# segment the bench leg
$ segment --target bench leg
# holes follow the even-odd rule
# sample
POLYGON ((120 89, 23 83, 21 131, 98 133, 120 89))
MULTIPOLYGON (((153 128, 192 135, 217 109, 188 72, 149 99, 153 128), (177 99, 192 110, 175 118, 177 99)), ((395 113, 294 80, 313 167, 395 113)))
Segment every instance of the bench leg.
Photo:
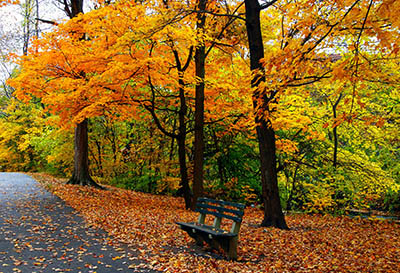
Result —
POLYGON ((237 236, 232 238, 229 241, 228 256, 229 259, 232 260, 236 260, 237 258, 237 250, 238 238, 237 236))
POLYGON ((196 245, 199 246, 203 246, 204 239, 203 241, 203 238, 199 235, 197 234, 192 237, 196 240, 195 241, 196 245))

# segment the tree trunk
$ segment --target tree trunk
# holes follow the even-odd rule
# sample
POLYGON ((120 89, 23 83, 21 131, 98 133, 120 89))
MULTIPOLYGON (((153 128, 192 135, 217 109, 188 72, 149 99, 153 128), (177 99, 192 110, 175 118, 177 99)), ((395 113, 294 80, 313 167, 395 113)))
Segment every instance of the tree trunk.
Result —
MULTIPOLYGON (((292 184, 292 188, 289 195, 287 202, 287 205, 286 210, 288 211, 292 210, 293 196, 295 193, 296 189, 296 185, 297 175, 300 165, 301 164, 298 164, 295 169, 294 174, 293 172, 292 184)), ((289 183, 289 178, 287 175, 287 180, 289 183)))
POLYGON ((86 118, 85 120, 78 124, 75 129, 74 152, 74 170, 71 178, 68 182, 68 184, 73 184, 85 186, 91 186, 103 188, 95 182, 90 176, 89 172, 88 155, 88 122, 86 118))
MULTIPOLYGON (((333 151, 333 166, 335 170, 337 167, 337 163, 338 145, 338 139, 337 126, 334 126, 332 131, 333 135, 334 148, 333 151)), ((342 94, 341 93, 335 103, 331 103, 333 113, 333 117, 336 122, 337 114, 337 107, 339 104, 342 98, 342 94)))
MULTIPOLYGON (((143 106, 150 112, 157 127, 162 133, 177 140, 180 172, 181 179, 177 195, 183 195, 186 209, 190 209, 191 207, 192 194, 189 185, 189 181, 188 170, 186 162, 186 144, 187 130, 186 117, 188 110, 185 94, 185 89, 184 72, 188 67, 192 58, 193 47, 191 48, 185 64, 182 67, 178 52, 171 46, 172 53, 174 54, 176 63, 176 68, 178 72, 178 82, 179 86, 178 90, 179 94, 179 101, 180 105, 178 113, 178 122, 177 126, 178 131, 175 135, 175 123, 174 123, 172 132, 168 132, 168 130, 162 126, 161 122, 155 111, 155 88, 151 82, 151 78, 149 75, 149 83, 152 94, 151 105, 143 106)), ((171 148, 174 145, 172 141, 171 148)))
POLYGON ((99 175, 102 177, 104 177, 103 168, 102 151, 102 147, 100 141, 97 141, 96 139, 96 145, 98 153, 98 159, 97 164, 99 171, 99 175))
POLYGON ((27 55, 29 47, 29 44, 31 36, 31 25, 32 13, 33 3, 31 0, 27 0, 24 4, 22 4, 24 20, 23 23, 23 55, 27 55))
POLYGON ((185 208, 187 209, 191 208, 192 201, 192 195, 190 191, 188 174, 186 162, 186 154, 185 139, 183 136, 179 136, 177 140, 178 148, 178 154, 180 169, 181 182, 180 183, 180 190, 182 193, 184 198, 185 204, 185 208))
POLYGON ((262 193, 264 204, 264 218, 261 225, 264 226, 271 226, 283 229, 287 229, 288 228, 283 214, 279 194, 276 164, 277 166, 276 155, 275 133, 269 121, 268 122, 261 120, 256 128, 257 132, 260 153, 261 167, 262 193))
MULTIPOLYGON (((258 114, 256 116, 256 128, 259 145, 261 166, 262 193, 264 205, 264 218, 261 224, 263 226, 271 226, 283 229, 288 229, 281 207, 277 178, 275 133, 272 127, 269 119, 260 118, 258 114)), ((259 71, 263 73, 263 68, 260 61, 264 56, 264 52, 260 21, 260 17, 261 7, 258 0, 245 0, 246 14, 246 24, 250 53, 250 65, 253 72, 259 71)), ((260 73, 255 73, 251 84, 254 89, 253 98, 254 111, 258 111, 259 106, 264 111, 269 111, 268 105, 269 99, 257 89, 261 82, 265 82, 265 77, 260 73), (261 102, 261 106, 257 104, 261 102)))
MULTIPOLYGON (((203 184, 204 174, 203 170, 204 160, 204 96, 205 61, 206 55, 204 42, 195 48, 195 70, 197 81, 195 89, 195 118, 194 133, 195 137, 194 144, 194 160, 193 183, 193 197, 191 207, 194 211, 196 204, 198 196, 199 198, 203 193, 203 184)), ((205 13, 198 12, 197 20, 198 18, 197 28, 198 34, 202 35, 205 24, 206 17, 205 13)), ((199 0, 198 7, 199 11, 204 11, 206 8, 207 0, 199 0)))
MULTIPOLYGON (((95 182, 90 176, 89 172, 88 149, 88 122, 86 118, 85 120, 78 124, 75 129, 74 152, 74 169, 73 174, 71 178, 68 182, 68 184, 74 184, 86 186, 93 186, 99 188, 103 188, 95 182)), ((70 5, 65 2, 64 10, 71 19, 79 14, 83 12, 83 0, 71 0, 70 5)))
POLYGON ((181 77, 179 80, 180 89, 179 87, 180 107, 179 116, 178 121, 179 119, 178 129, 179 131, 177 139, 178 149, 178 155, 180 167, 180 172, 181 180, 180 189, 182 192, 185 201, 185 205, 186 209, 190 209, 192 202, 192 194, 190 190, 189 183, 188 173, 186 161, 186 135, 187 135, 185 119, 186 119, 187 109, 186 99, 184 89, 184 82, 181 77))
POLYGON ((335 170, 337 167, 337 161, 338 145, 338 140, 337 127, 336 125, 333 129, 333 138, 334 142, 333 157, 333 166, 335 170))

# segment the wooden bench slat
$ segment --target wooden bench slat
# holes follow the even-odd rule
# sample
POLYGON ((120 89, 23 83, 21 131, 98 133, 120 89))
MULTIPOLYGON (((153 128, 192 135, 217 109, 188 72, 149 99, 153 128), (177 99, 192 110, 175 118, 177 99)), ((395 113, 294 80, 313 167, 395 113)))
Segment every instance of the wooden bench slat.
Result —
MULTIPOLYGON (((214 209, 220 212, 226 212, 234 214, 238 216, 238 217, 242 217, 244 214, 244 212, 240 210, 234 210, 229 208, 221 207, 213 205, 211 205, 204 203, 198 203, 197 206, 198 207, 205 209, 214 209)), ((224 213, 223 213, 224 215, 226 214, 224 213)))
POLYGON ((220 213, 220 212, 205 210, 207 209, 197 208, 196 211, 200 213, 214 215, 214 216, 228 219, 233 220, 235 222, 241 223, 242 222, 242 218, 241 217, 237 217, 220 213))
POLYGON ((219 237, 234 237, 238 235, 221 229, 214 228, 213 226, 205 225, 199 225, 199 224, 194 222, 190 223, 180 222, 176 222, 182 227, 184 227, 211 234, 212 236, 219 237))
POLYGON ((222 205, 226 205, 230 206, 235 207, 242 210, 245 208, 245 205, 240 203, 235 203, 227 201, 217 200, 212 199, 203 197, 199 198, 198 198, 197 202, 206 203, 214 203, 222 205))
POLYGON ((200 213, 198 220, 198 222, 192 222, 188 223, 182 222, 176 222, 182 230, 186 231, 190 236, 194 238, 197 245, 202 246, 204 242, 205 242, 213 248, 222 248, 230 259, 237 259, 237 248, 239 231, 244 213, 245 204, 242 204, 219 200, 215 200, 202 197, 204 198, 198 198, 196 206, 196 211, 200 213), (220 228, 222 218, 228 219, 233 221, 230 232, 220 228), (204 224, 207 215, 214 215, 214 226, 204 224))

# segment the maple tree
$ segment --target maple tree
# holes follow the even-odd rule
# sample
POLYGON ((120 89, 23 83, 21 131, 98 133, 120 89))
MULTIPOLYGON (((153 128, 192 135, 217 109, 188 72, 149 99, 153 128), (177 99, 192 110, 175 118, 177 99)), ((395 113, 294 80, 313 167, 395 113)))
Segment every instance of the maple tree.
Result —
MULTIPOLYGON (((78 122, 75 129, 74 148, 74 170, 71 179, 67 182, 71 184, 89 185, 97 187, 101 187, 90 177, 89 171, 88 152, 88 121, 86 118, 78 122)), ((72 0, 68 3, 64 1, 64 10, 71 19, 77 16, 83 12, 83 0, 72 0)), ((79 67, 77 73, 84 77, 85 71, 79 71, 79 67)), ((84 37, 79 38, 84 40, 84 37)))
POLYGON ((203 184, 204 146, 204 90, 205 86, 204 82, 205 78, 205 70, 206 48, 201 36, 204 32, 204 28, 206 23, 206 18, 205 11, 207 7, 207 0, 198 0, 198 6, 197 27, 198 33, 199 45, 196 46, 194 58, 195 60, 195 74, 200 82, 196 83, 195 100, 195 117, 194 132, 195 136, 194 143, 194 156, 193 179, 193 198, 191 202, 191 207, 194 211, 197 198, 203 195, 203 184))
MULTIPOLYGON (((75 139, 74 137, 75 144, 74 167, 74 171, 71 178, 69 182, 73 184, 89 185, 101 187, 96 183, 91 178, 89 174, 88 163, 88 152, 87 119, 77 120, 76 122, 75 139)), ((66 3, 64 8, 69 17, 72 18, 76 17, 78 14, 82 13, 83 1, 78 0, 76 1, 71 1, 70 3, 66 3)), ((42 52, 38 53, 38 45, 34 44, 30 49, 27 58, 31 59, 31 60, 35 58, 35 54, 42 57, 47 58, 51 56, 43 56, 42 52)), ((77 74, 73 74, 72 78, 76 80, 82 76, 83 71, 76 71, 77 74)), ((42 74, 51 71, 50 69, 46 69, 41 72, 42 74)), ((74 91, 75 87, 72 84, 69 89, 74 91)), ((40 90, 36 90, 36 94, 40 94, 40 90)), ((43 68, 34 68, 40 70, 43 68)), ((67 107, 65 104, 61 107, 67 107)), ((78 38, 82 40, 82 36, 78 38)), ((43 77, 42 81, 43 80, 47 81, 43 77)), ((41 96, 37 96, 39 99, 43 94, 41 96)), ((24 52, 25 55, 28 52, 24 52)), ((36 88, 40 88, 37 85, 36 88)), ((53 72, 57 73, 56 71, 52 71, 53 72)), ((48 76, 50 74, 45 74, 48 76)), ((64 89, 66 86, 63 86, 64 89)))
MULTIPOLYGON (((257 1, 246 1, 246 14, 250 53, 252 68, 255 73, 252 84, 255 88, 254 95, 254 104, 259 119, 257 123, 261 157, 261 166, 264 184, 265 216, 263 224, 286 228, 283 217, 278 196, 275 134, 274 130, 277 126, 273 124, 275 107, 283 93, 287 93, 291 89, 301 90, 299 87, 328 78, 347 82, 353 86, 353 96, 357 96, 357 85, 371 76, 371 66, 375 67, 387 59, 375 55, 374 51, 380 46, 395 57, 398 51, 395 41, 398 37, 391 28, 397 28, 397 24, 388 12, 389 6, 398 9, 398 5, 391 0, 377 5, 370 1, 326 1, 319 3, 311 1, 298 2, 272 1, 261 4, 257 1), (261 31, 260 12, 263 8, 270 6, 275 3, 282 19, 281 29, 279 42, 274 43, 278 46, 265 56, 261 31), (330 48, 338 51, 342 47, 351 53, 343 54, 342 61, 334 62, 327 52, 330 48), (376 37, 378 38, 378 45, 369 42, 376 37), (339 44, 341 40, 347 41, 343 44, 339 44)), ((337 122, 334 127, 344 120, 351 120, 351 116, 336 117, 337 122)), ((334 151, 334 166, 336 166, 336 155, 334 151)), ((334 134, 337 140, 336 128, 334 134)), ((337 141, 335 145, 337 152, 337 141)))
MULTIPOLYGON (((109 180, 126 187, 155 192, 172 193, 183 192, 186 208, 202 191, 202 158, 206 169, 204 187, 209 195, 240 201, 256 202, 263 197, 264 203, 263 225, 286 227, 280 205, 311 211, 330 211, 350 206, 363 207, 362 198, 366 197, 382 207, 383 196, 390 191, 396 194, 394 165, 396 134, 395 126, 398 115, 396 99, 389 103, 391 97, 397 98, 398 74, 391 72, 397 69, 397 20, 388 10, 398 10, 397 3, 387 1, 372 5, 366 1, 326 1, 322 3, 279 1, 261 4, 256 1, 234 2, 171 1, 141 2, 121 1, 75 17, 34 43, 28 55, 22 58, 20 74, 10 82, 16 89, 15 94, 22 100, 40 99, 52 115, 59 115, 59 127, 70 127, 85 121, 91 122, 88 157, 93 164, 90 172, 105 185, 109 180), (385 135, 384 149, 387 156, 373 154, 373 148, 360 144, 362 137, 351 139, 353 132, 370 131, 385 135), (260 164, 263 189, 256 182, 260 164), (254 25, 258 30, 257 39, 250 35, 254 25), (384 179, 375 187, 374 175, 384 179), (261 155, 261 164, 253 157, 258 151, 261 155), (386 93, 379 98, 379 90, 384 87, 386 93), (254 138, 254 127, 258 137, 258 149, 254 138), (385 161, 386 166, 377 164, 377 160, 385 161), (204 111, 201 105, 204 91, 204 111), (251 10, 245 19, 246 8, 251 10), (245 21, 249 31, 247 38, 245 21)), ((47 152, 51 160, 72 153, 67 146, 57 151, 47 152)), ((70 172, 63 161, 52 161, 70 172)))
MULTIPOLYGON (((278 188, 277 171, 275 133, 270 120, 268 119, 256 117, 257 128, 256 126, 259 145, 261 164, 261 175, 264 206, 264 219, 261 225, 268 226, 275 226, 284 229, 288 228, 282 211, 278 188)), ((246 9, 246 25, 249 44, 250 56, 250 62, 251 70, 256 71, 252 81, 252 86, 255 90, 253 97, 254 103, 254 107, 257 111, 261 109, 266 112, 272 111, 268 104, 273 98, 272 96, 268 97, 264 94, 260 94, 258 87, 266 80, 262 74, 263 68, 261 61, 264 57, 264 49, 261 31, 260 14, 261 10, 273 4, 273 2, 269 2, 265 7, 260 5, 258 0, 253 1, 245 1, 246 9)))
MULTIPOLYGON (((131 18, 143 14, 147 8, 143 3, 137 4, 127 2, 108 6, 60 26, 59 30, 41 41, 39 47, 54 53, 53 60, 59 59, 52 64, 58 69, 66 63, 70 66, 75 60, 77 71, 71 74, 65 73, 62 79, 57 78, 51 81, 65 84, 64 79, 78 80, 74 77, 90 79, 85 83, 80 80, 83 90, 83 84, 92 89, 95 85, 102 92, 96 96, 102 96, 101 104, 99 101, 85 102, 86 107, 76 119, 98 115, 107 108, 104 103, 109 103, 110 113, 120 112, 125 114, 129 111, 136 112, 138 107, 147 110, 161 132, 177 141, 181 175, 181 185, 188 208, 191 204, 191 196, 189 184, 186 150, 186 139, 188 132, 190 103, 188 89, 191 84, 197 85, 195 75, 187 75, 195 69, 192 61, 196 40, 192 38, 199 34, 197 30, 185 25, 183 20, 191 20, 198 17, 187 6, 177 4, 172 8, 163 4, 155 9, 153 16, 148 16, 150 29, 146 29, 131 18), (107 25, 102 19, 106 14, 110 17, 114 16, 122 22, 119 33, 114 33, 115 26, 107 25), (76 45, 86 44, 81 49, 81 54, 73 54, 82 58, 72 60, 67 52, 76 52, 76 45), (168 128, 171 124, 166 118, 170 119, 177 113, 177 128, 168 128), (98 67, 94 70, 87 65, 88 63, 99 64, 101 59, 104 66, 98 67), (114 69, 119 67, 123 65, 126 72, 122 74, 114 69), (79 35, 86 35, 91 38, 86 41, 81 40, 79 35), (91 20, 98 21, 100 25, 92 25, 87 22, 91 20), (127 20, 122 20, 120 12, 123 8, 127 10, 122 14, 127 20), (66 43, 61 39, 71 39, 74 43, 66 43), (99 54, 89 54, 88 48, 99 54), (142 62, 133 63, 132 60, 142 59, 142 62), (115 105, 123 106, 119 109, 111 108, 115 105), (58 49, 54 50, 49 44, 54 44, 58 49), (132 35, 137 39, 131 44, 132 35), (163 115, 169 111, 173 116, 163 115), (124 43, 119 43, 123 39, 129 39, 124 43), (132 51, 132 45, 136 46, 136 50, 132 51), (177 106, 175 98, 180 98, 177 106), (99 56, 100 52, 104 52, 104 56, 99 56), (175 24, 177 29, 170 28, 175 24), (131 21, 132 25, 124 24, 131 21), (114 82, 109 82, 110 76, 114 82), (133 33, 130 29, 137 29, 133 33), (167 10, 169 15, 164 15, 167 10), (113 70, 108 69, 113 66, 113 70)), ((28 62, 25 62, 26 74, 21 74, 20 79, 29 79, 29 73, 37 73, 40 69, 29 70, 28 62)), ((45 58, 48 54, 32 53, 32 58, 45 58)), ((214 86, 210 93, 220 88, 227 88, 217 86, 217 82, 209 80, 214 86)), ((66 101, 57 101, 57 111, 60 111, 60 106, 66 101)), ((32 90, 35 96, 48 95, 32 90)), ((70 112, 66 111, 62 116, 63 121, 70 112)), ((227 85, 225 80, 220 86, 227 85)), ((209 104, 210 109, 216 106, 209 104)), ((225 105, 221 97, 219 101, 225 105)), ((210 36, 214 34, 212 28, 210 36)), ((206 65, 211 66, 211 62, 206 65)))

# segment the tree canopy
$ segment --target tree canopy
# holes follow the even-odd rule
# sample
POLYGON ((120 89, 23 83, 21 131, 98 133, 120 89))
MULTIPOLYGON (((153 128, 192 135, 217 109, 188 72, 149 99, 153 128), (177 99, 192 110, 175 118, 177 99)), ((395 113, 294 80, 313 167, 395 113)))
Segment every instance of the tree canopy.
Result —
MULTIPOLYGON (((66 175, 72 170, 59 158, 72 155, 71 146, 60 143, 70 138, 71 128, 88 119, 89 124, 89 157, 92 175, 99 181, 144 191, 184 195, 186 206, 190 207, 195 159, 195 140, 198 87, 204 83, 204 129, 204 193, 214 197, 259 204, 269 195, 268 181, 260 183, 264 174, 267 179, 274 176, 262 164, 271 163, 280 194, 276 200, 283 208, 313 211, 342 211, 349 208, 399 209, 400 172, 398 139, 399 133, 399 24, 400 2, 391 0, 270 1, 205 1, 201 8, 198 1, 120 1, 100 4, 98 8, 59 24, 54 30, 33 41, 26 55, 14 58, 20 68, 8 82, 15 90, 12 98, 2 99, 0 128, 9 128, 0 137, 0 161, 7 169, 34 168, 27 162, 42 162, 34 167, 48 169, 66 175), (251 32, 259 16, 259 45, 255 48, 251 32), (203 48, 204 74, 198 74, 199 48, 203 48), (29 147, 32 151, 30 161, 20 155, 29 147), (25 137, 15 141, 10 130, 14 130, 25 137), (264 148, 271 157, 259 160, 264 148), (265 137, 272 137, 270 144, 263 148, 265 137), (250 16, 249 7, 254 7, 254 18, 250 16), (20 130, 20 124, 34 129, 20 130), (29 106, 18 106, 20 101, 26 102, 29 106), (53 143, 46 148, 40 142, 53 143), (32 122, 32 116, 41 117, 32 122)), ((264 211, 270 209, 264 201, 264 211)))

